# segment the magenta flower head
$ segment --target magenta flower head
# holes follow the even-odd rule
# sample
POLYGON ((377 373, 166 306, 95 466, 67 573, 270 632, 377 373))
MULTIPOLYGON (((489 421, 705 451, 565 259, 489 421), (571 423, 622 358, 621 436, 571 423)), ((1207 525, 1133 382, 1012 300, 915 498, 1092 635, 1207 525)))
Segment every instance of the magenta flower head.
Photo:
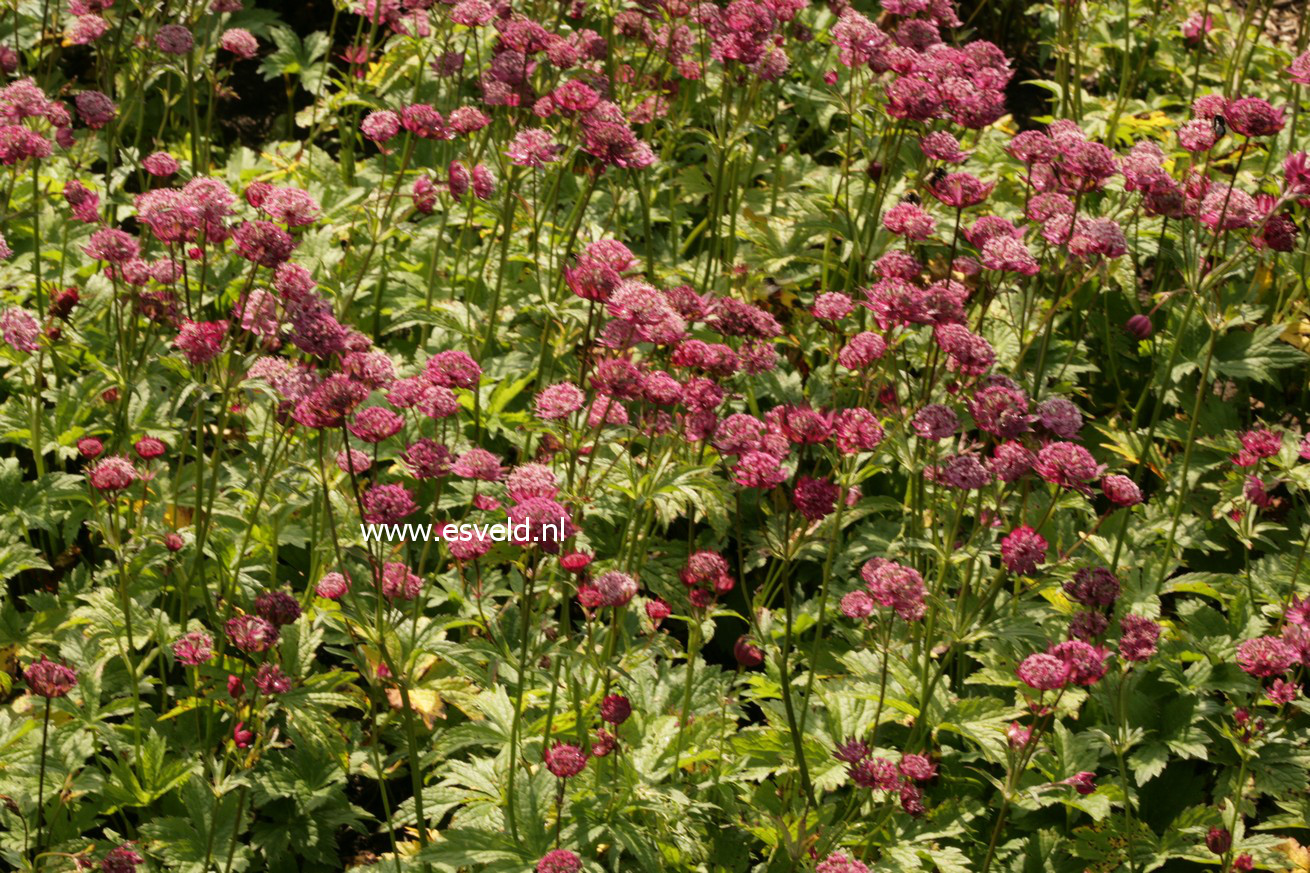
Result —
POLYGON ((1137 314, 1130 317, 1127 321, 1124 326, 1125 331, 1134 337, 1139 340, 1144 340, 1150 337, 1153 332, 1153 325, 1149 316, 1142 314, 1137 314))
POLYGON ((1016 674, 1023 683, 1036 690, 1043 691, 1058 689, 1067 683, 1069 675, 1069 668, 1065 661, 1050 654, 1034 653, 1023 660, 1016 669, 1016 674))
POLYGON ((1089 686, 1094 684, 1104 677, 1107 670, 1106 661, 1110 653, 1102 648, 1093 646, 1081 640, 1070 640, 1051 647, 1049 654, 1064 662, 1068 670, 1067 677, 1068 681, 1078 685, 1089 686))
POLYGON ((863 863, 847 856, 845 852, 839 851, 830 854, 816 866, 815 873, 869 873, 869 868, 863 863))
POLYGON ((109 852, 100 863, 102 873, 133 873, 138 865, 144 863, 144 858, 134 850, 131 843, 124 843, 109 852))
POLYGON ((544 753, 544 759, 547 769, 558 778, 565 779, 575 776, 582 772, 587 762, 587 756, 583 754, 580 748, 576 745, 557 742, 544 753))
POLYGON ((943 204, 960 209, 980 204, 987 198, 995 187, 995 183, 986 183, 967 172, 957 172, 948 174, 937 182, 929 186, 930 193, 943 204))
POLYGON ((374 444, 379 443, 399 432, 404 424, 404 419, 396 413, 384 407, 367 407, 358 411, 348 426, 349 432, 366 443, 374 444))
POLYGON ((1126 507, 1133 506, 1141 503, 1143 499, 1140 489, 1132 480, 1125 476, 1117 474, 1105 476, 1101 483, 1102 491, 1114 505, 1126 507))
POLYGON ((621 695, 613 694, 604 698, 600 707, 600 713, 602 720, 615 725, 621 724, 628 719, 632 711, 632 707, 629 699, 621 695))
POLYGON ((400 562, 387 562, 383 567, 379 586, 383 596, 391 600, 397 599, 412 600, 418 596, 422 589, 422 579, 405 564, 400 562))
POLYGON ((228 328, 228 321, 199 322, 185 321, 172 345, 182 353, 193 366, 201 366, 211 361, 219 355, 222 349, 222 344, 228 328))
POLYGON ((403 485, 397 484, 372 485, 363 493, 362 502, 365 522, 376 524, 394 524, 416 511, 418 507, 414 501, 413 496, 403 485))
POLYGON ((76 671, 64 665, 49 661, 43 655, 39 660, 30 664, 24 671, 24 679, 33 693, 48 699, 63 698, 77 683, 76 671))
POLYGON ((146 436, 135 442, 134 449, 139 458, 146 460, 150 460, 162 456, 167 450, 166 445, 161 441, 153 437, 146 436))
POLYGON ((800 514, 810 521, 819 521, 834 511, 837 498, 840 494, 840 488, 831 480, 800 476, 793 491, 793 502, 800 514))
POLYGON ((473 448, 461 455, 451 467, 451 472, 458 477, 493 482, 500 481, 504 475, 504 469, 501 465, 498 457, 485 449, 473 448))
POLYGON ((175 174, 180 168, 179 164, 172 156, 165 152, 155 152, 145 158, 142 162, 142 167, 152 176, 163 178, 175 174))
POLYGON ((891 608, 905 622, 918 621, 924 616, 926 589, 922 576, 914 568, 879 557, 866 561, 860 573, 873 600, 881 606, 891 608))
POLYGON ((1270 635, 1243 641, 1238 647, 1237 660, 1241 669, 1251 675, 1259 677, 1269 677, 1283 674, 1298 661, 1298 651, 1282 639, 1270 635))
POLYGON ((325 574, 320 580, 315 589, 318 596, 331 600, 338 600, 350 590, 350 580, 345 574, 333 571, 325 574))
POLYGON ((186 666, 197 666, 207 662, 213 657, 213 640, 211 636, 203 631, 197 630, 189 632, 174 642, 172 649, 178 662, 186 666))
POLYGON ((594 584, 600 596, 600 605, 605 606, 618 607, 626 605, 636 594, 638 590, 638 583, 631 575, 617 571, 610 571, 603 574, 595 580, 594 584))
POLYGON ((1030 575, 1046 560, 1047 541, 1031 527, 1024 525, 1012 531, 1001 542, 1002 563, 1008 571, 1017 575, 1030 575))
POLYGON ((1234 131, 1248 137, 1258 137, 1271 136, 1280 132, 1285 125, 1284 109, 1276 108, 1263 98, 1251 97, 1243 97, 1229 102, 1224 114, 1225 118, 1234 131))
POLYGON ((110 456, 99 461, 87 474, 91 485, 98 491, 112 494, 126 489, 140 477, 135 468, 127 458, 122 456, 110 456))
POLYGON ((742 635, 735 643, 733 649, 734 657, 742 669, 752 669, 764 664, 764 652, 752 642, 748 635, 742 635))
POLYGON ((90 129, 98 129, 103 127, 113 119, 117 111, 117 106, 108 96, 98 91, 91 90, 80 92, 75 99, 75 104, 80 118, 90 129))
POLYGON ((474 389, 478 386, 482 371, 481 367, 465 352, 457 350, 447 350, 436 354, 429 358, 425 365, 424 376, 431 383, 441 387, 474 389))
POLYGON ((180 55, 187 54, 192 48, 194 44, 194 39, 190 30, 184 26, 175 24, 169 24, 161 27, 155 36, 155 42, 160 51, 167 54, 180 55))
POLYGON ((401 118, 397 113, 388 110, 371 111, 361 122, 360 127, 361 131, 366 138, 376 143, 384 143, 393 138, 398 134, 401 128, 401 118))
POLYGON ((1096 790, 1095 779, 1095 774, 1089 771, 1080 771, 1073 776, 1063 780, 1063 784, 1073 786, 1079 795, 1087 795, 1092 793, 1096 790))
POLYGON ((581 859, 573 852, 562 849, 556 849, 547 853, 540 859, 535 867, 535 873, 579 873, 582 869, 581 859))
POLYGON ((301 608, 297 599, 289 593, 281 591, 266 591, 256 597, 255 606, 257 614, 276 626, 280 627, 294 622, 301 616, 301 608))
POLYGON ((229 619, 226 624, 226 631, 229 638, 236 647, 245 653, 259 653, 267 651, 278 641, 279 633, 278 628, 270 622, 258 615, 244 614, 229 619))
POLYGON ((1127 661, 1146 661, 1157 652, 1157 643, 1161 633, 1161 627, 1150 618, 1129 614, 1119 619, 1122 633, 1119 643, 1120 656, 1127 661))
POLYGON ((253 59, 258 53, 258 43, 255 37, 248 30, 241 28, 230 28, 221 35, 219 42, 221 48, 233 54, 241 60, 253 59))

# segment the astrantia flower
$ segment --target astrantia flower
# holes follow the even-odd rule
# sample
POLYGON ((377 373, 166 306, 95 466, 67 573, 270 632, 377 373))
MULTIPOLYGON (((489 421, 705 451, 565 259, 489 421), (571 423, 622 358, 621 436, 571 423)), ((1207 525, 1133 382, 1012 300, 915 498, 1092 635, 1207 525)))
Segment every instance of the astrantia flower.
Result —
POLYGON ((253 59, 258 53, 258 43, 255 37, 248 30, 241 28, 229 28, 220 36, 219 45, 222 49, 230 52, 243 60, 253 59))
POLYGON ((415 504, 412 494, 403 486, 398 484, 372 485, 363 493, 362 500, 365 522, 379 524, 394 524, 416 511, 419 507, 415 504))
POLYGON ((544 759, 547 769, 558 778, 565 779, 578 775, 585 767, 587 758, 576 745, 558 742, 544 752, 544 759))
POLYGON ((1088 484, 1099 477, 1103 468, 1097 464, 1088 451, 1079 445, 1068 442, 1054 442, 1042 447, 1038 454, 1034 469, 1044 480, 1061 487, 1090 493, 1088 484))
POLYGON ((1065 440, 1075 439, 1082 427, 1083 419, 1081 411, 1070 401, 1062 397, 1052 397, 1042 402, 1037 409, 1037 418, 1042 427, 1056 436, 1065 440))
POLYGON ((404 425, 404 419, 396 413, 384 407, 367 407, 357 412, 347 427, 350 433, 367 443, 374 444, 379 443, 400 431, 404 425))
POLYGON ((989 464, 992 471, 1000 480, 1008 484, 1016 481, 1031 470, 1036 458, 1032 452, 1020 443, 1016 442, 1005 442, 996 446, 989 464))
POLYGON ((840 610, 846 618, 859 619, 868 618, 874 611, 876 604, 871 595, 865 591, 857 590, 844 595, 840 603, 840 610))
POLYGON ((247 260, 267 268, 276 268, 290 258, 291 254, 299 244, 297 239, 275 224, 261 220, 243 222, 234 232, 234 241, 239 255, 247 260))
POLYGON ((994 435, 1006 438, 1013 438, 1029 431, 1034 418, 1029 412, 1027 395, 1021 389, 1005 384, 993 384, 980 389, 969 402, 969 410, 979 428, 994 435))
POLYGON ((882 357, 886 349, 886 341, 878 334, 866 331, 852 336, 845 346, 838 352, 838 363, 847 369, 854 371, 863 369, 882 357))
POLYGON ((733 481, 744 487, 755 488, 773 488, 785 481, 788 475, 774 455, 759 451, 749 451, 742 455, 732 470, 733 481))
POLYGON ((1046 540, 1031 527, 1024 525, 1012 531, 1001 541, 1001 551, 1002 563, 1009 572, 1019 575, 1031 575, 1045 560, 1048 545, 1046 540))
POLYGON ((40 326, 34 316, 22 309, 15 307, 9 307, 0 312, 0 332, 5 342, 17 351, 28 353, 37 351, 39 347, 37 340, 40 335, 40 326))
POLYGON ((884 431, 876 416, 869 410, 862 408, 843 409, 837 416, 834 427, 836 447, 844 454, 855 454, 874 450, 884 437, 884 431))
POLYGON ((361 121, 360 128, 365 137, 376 143, 384 143, 396 136, 401 128, 401 120, 398 114, 390 110, 379 110, 371 112, 361 121))
POLYGON ((181 351, 192 365, 200 366, 213 360, 222 351, 222 343, 228 328, 228 321, 201 322, 185 321, 181 327, 177 336, 173 342, 173 346, 181 351))
POLYGON ((281 669, 278 665, 266 662, 260 665, 255 677, 255 683, 260 692, 268 697, 277 694, 283 694, 291 690, 292 685, 291 680, 281 669))
POLYGON ((1138 487, 1132 480, 1125 476, 1117 474, 1106 475, 1101 483, 1102 491, 1111 502, 1118 506, 1132 506, 1141 503, 1143 499, 1142 493, 1138 487))
POLYGON ((631 702, 626 697, 616 694, 610 694, 603 699, 600 706, 600 715, 603 720, 614 725, 619 725, 626 721, 631 714, 632 710, 631 702))
POLYGON ((447 447, 427 438, 422 438, 408 446, 402 457, 406 466, 415 478, 420 480, 436 478, 449 474, 454 458, 447 447))
POLYGON ((77 675, 75 670, 64 665, 49 661, 43 655, 39 660, 31 663, 24 671, 24 680, 33 693, 48 699, 53 699, 65 697, 77 683, 77 675))
POLYGON ((864 863, 848 857, 845 852, 837 851, 829 855, 815 867, 815 873, 869 873, 869 869, 864 863))
POLYGON ((256 597, 255 606, 257 614, 279 627, 295 622, 301 616, 301 607, 296 598, 284 591, 266 591, 256 597))
POLYGON ((507 513, 516 544, 522 546, 537 545, 545 552, 552 554, 558 552, 561 543, 576 534, 576 528, 566 508, 547 496, 531 496, 516 502, 507 513), (520 526, 527 523, 527 535, 525 539, 518 539, 520 526))
POLYGON ((939 324, 934 331, 934 338, 940 348, 948 354, 948 367, 964 375, 977 376, 984 374, 994 364, 996 356, 994 349, 984 338, 973 333, 966 327, 960 324, 939 324))
POLYGON ((848 772, 853 782, 864 788, 887 791, 897 791, 900 784, 900 775, 894 763, 882 757, 874 757, 861 760, 850 766, 848 772))
POLYGON ((422 589, 422 579, 405 564, 400 562, 387 562, 383 566, 379 583, 379 589, 384 597, 390 600, 398 599, 412 600, 418 596, 422 589))
POLYGON ((593 583, 599 593, 601 606, 618 607, 626 605, 636 595, 638 588, 638 583, 631 575, 617 571, 609 571, 598 577, 593 583))
POLYGON ((1237 661, 1242 670, 1254 676, 1267 677, 1284 674, 1298 659, 1297 650, 1278 637, 1263 636, 1243 641, 1239 646, 1237 653, 1237 661))
POLYGON ((549 852, 539 860, 535 868, 535 873, 579 873, 582 869, 582 863, 580 858, 572 852, 564 849, 556 849, 549 852))
POLYGON ((1161 633, 1161 627, 1150 618, 1129 614, 1119 619, 1122 633, 1119 643, 1120 656, 1129 661, 1141 661, 1149 659, 1156 653, 1156 645, 1161 633))
POLYGON ((166 152, 155 152, 145 158, 142 162, 142 166, 150 175, 158 177, 168 177, 179 171, 178 161, 166 152))
POLYGON ((350 579, 344 574, 335 571, 324 574, 316 586, 315 591, 319 596, 329 600, 338 600, 350 590, 350 579))
POLYGON ((132 843, 124 843, 110 851, 101 861, 101 873, 134 873, 138 864, 144 863, 144 858, 135 851, 132 843))
POLYGON ((912 427, 916 434, 925 439, 936 441, 944 440, 954 434, 959 425, 958 417, 952 409, 940 404, 931 404, 922 408, 915 416, 912 422, 912 427))
POLYGON ((1064 584, 1064 589, 1072 599, 1084 605, 1094 607, 1110 607, 1118 599, 1120 592, 1120 583, 1110 570, 1104 567, 1082 568, 1076 571, 1072 579, 1064 584))
POLYGON ((1203 224, 1215 231, 1254 227, 1262 216, 1252 196, 1235 188, 1223 186, 1212 186, 1200 203, 1200 219, 1203 224))
POLYGON ((948 174, 934 184, 929 186, 929 192, 937 199, 946 205, 958 208, 964 208, 979 204, 987 198, 995 186, 995 183, 985 183, 966 171, 948 174))
POLYGON ((118 456, 111 456, 101 460, 87 472, 87 476, 92 487, 99 491, 112 493, 124 490, 129 487, 139 476, 137 470, 126 457, 118 456))
POLYGON ((527 128, 519 131, 505 152, 513 164, 526 167, 541 168, 558 160, 558 153, 561 147, 556 143, 550 132, 540 128, 527 128))
POLYGON ((278 187, 269 193, 261 203, 260 209, 275 221, 289 227, 298 227, 310 225, 321 215, 321 207, 317 200, 307 192, 294 187, 278 187))
POLYGON ((184 26, 175 24, 161 26, 155 36, 155 42, 157 47, 166 54, 181 55, 187 54, 194 45, 194 39, 191 31, 184 26))
POLYGON ((259 616, 251 614, 242 614, 229 619, 225 626, 228 637, 237 648, 246 653, 260 653, 268 650, 277 642, 279 635, 278 628, 270 622, 259 616))
POLYGON ((1251 97, 1243 97, 1229 102, 1224 115, 1227 122, 1234 131, 1248 137, 1261 137, 1274 135, 1281 131, 1285 125, 1284 110, 1273 106, 1263 98, 1251 97))
POLYGON ((108 96, 99 91, 90 90, 80 92, 74 100, 79 116, 90 129, 98 129, 103 127, 111 121, 117 112, 117 106, 108 96))
POLYGON ((1093 646, 1081 640, 1069 640, 1051 647, 1050 654, 1064 662, 1068 669, 1068 681, 1078 685, 1089 686, 1094 684, 1104 677, 1107 670, 1106 663, 1109 653, 1104 649, 1093 646))
POLYGON ((964 490, 976 490, 986 487, 992 480, 992 473, 986 468, 975 454, 968 452, 945 457, 942 462, 929 470, 930 479, 952 488, 964 490))
POLYGON ((913 568, 882 558, 873 558, 864 564, 860 572, 870 594, 879 605, 892 608, 900 618, 906 621, 916 621, 922 618, 925 612, 924 599, 926 595, 926 589, 921 575, 913 568))
POLYGON ((482 374, 481 368, 467 353, 457 350, 448 350, 436 354, 429 358, 425 365, 424 377, 433 384, 441 387, 475 389, 482 374))
POLYGON ((833 512, 840 489, 836 484, 826 479, 818 479, 807 476, 800 476, 793 491, 793 502, 799 512, 809 521, 818 521, 833 512))
POLYGON ((1049 654, 1038 653, 1027 656, 1016 668, 1016 674, 1023 683, 1036 690, 1041 691, 1055 690, 1065 685, 1068 681, 1070 668, 1066 661, 1049 654))
POLYGON ((460 478, 475 479, 486 481, 498 481, 504 476, 504 471, 500 464, 500 459, 489 451, 479 448, 473 448, 461 455, 452 467, 452 472, 460 478))
POLYGON ((893 234, 902 235, 911 240, 921 241, 930 238, 936 229, 936 220, 918 205, 903 201, 888 209, 884 215, 883 224, 893 234))

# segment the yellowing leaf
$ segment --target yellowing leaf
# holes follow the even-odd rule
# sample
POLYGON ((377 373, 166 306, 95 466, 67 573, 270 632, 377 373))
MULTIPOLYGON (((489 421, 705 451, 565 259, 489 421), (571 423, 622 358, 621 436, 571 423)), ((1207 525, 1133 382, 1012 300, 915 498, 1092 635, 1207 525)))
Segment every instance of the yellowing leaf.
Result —
MULTIPOLYGON (((444 705, 440 696, 436 691, 425 689, 409 689, 408 694, 411 709, 419 714, 428 728, 432 729, 437 718, 444 717, 444 705)), ((388 688, 387 697, 393 709, 399 710, 403 709, 403 700, 400 690, 396 688, 388 688)))

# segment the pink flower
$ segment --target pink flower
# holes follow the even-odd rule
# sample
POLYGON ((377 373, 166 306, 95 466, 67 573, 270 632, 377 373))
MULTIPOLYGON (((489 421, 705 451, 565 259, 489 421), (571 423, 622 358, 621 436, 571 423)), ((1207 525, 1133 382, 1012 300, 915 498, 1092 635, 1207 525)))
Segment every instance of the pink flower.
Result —
POLYGON ((99 491, 112 493, 124 490, 131 486, 140 476, 132 464, 127 458, 120 456, 110 456, 101 460, 89 470, 87 476, 92 487, 99 491))
POLYGON ((1310 51, 1306 51, 1292 60, 1289 66, 1289 78, 1294 82, 1299 84, 1310 85, 1310 51))
POLYGON ((1142 493, 1138 487, 1132 480, 1125 476, 1117 474, 1113 474, 1104 477, 1101 484, 1102 491, 1111 502, 1118 506, 1133 506, 1141 503, 1143 499, 1142 493))
POLYGON ((158 177, 167 177, 176 173, 179 169, 179 164, 172 156, 165 152, 154 152, 142 161, 142 166, 150 175, 158 177))
POLYGON ((1285 126, 1284 109, 1274 107, 1267 101, 1262 98, 1252 97, 1243 97, 1229 102, 1223 116, 1234 131, 1248 137, 1260 137, 1276 135, 1285 126))
POLYGON ((79 115, 85 124, 92 129, 102 128, 116 115, 117 107, 109 97, 98 91, 90 90, 81 92, 77 95, 74 101, 79 115))
POLYGON ((182 326, 172 345, 181 351, 190 363, 195 366, 201 366, 211 361, 218 356, 222 349, 222 344, 228 328, 228 321, 196 322, 187 320, 182 326))
POLYGON ((348 427, 350 433, 367 443, 374 444, 379 443, 399 432, 404 424, 404 420, 400 415, 385 408, 376 406, 362 409, 357 412, 348 427))
POLYGON ((1071 442, 1053 442, 1044 446, 1039 450, 1034 468, 1038 475, 1047 481, 1063 488, 1078 490, 1084 493, 1089 493, 1088 483, 1097 479, 1101 474, 1103 469, 1083 447, 1071 442))
POLYGON ((1023 683, 1038 691, 1054 690, 1062 687, 1067 683, 1069 676, 1069 665, 1061 659, 1049 654, 1036 653, 1028 656, 1016 667, 1016 674, 1023 683))
POLYGON ((414 574, 406 564, 398 562, 387 562, 382 569, 379 588, 383 596, 390 600, 400 599, 407 600, 414 600, 422 590, 422 580, 418 575, 414 574))
MULTIPOLYGON (((562 849, 556 849, 546 853, 538 862, 535 867, 535 873, 579 873, 582 869, 581 859, 573 852, 562 849)), ((471 0, 466 0, 464 6, 471 0)))
POLYGON ((331 600, 339 600, 350 590, 350 580, 345 574, 333 571, 325 574, 318 583, 315 590, 318 596, 331 600))
POLYGON ((500 481, 504 474, 498 457, 485 449, 473 448, 461 455, 451 468, 452 472, 460 478, 475 479, 486 481, 500 481))
POLYGON ((362 502, 365 522, 377 524, 394 524, 416 511, 419 507, 414 502, 412 494, 403 486, 398 484, 372 485, 363 493, 362 502))
POLYGON ((48 700, 65 697, 77 683, 77 675, 75 670, 64 665, 49 661, 43 655, 39 660, 31 663, 24 671, 24 680, 34 693, 48 700))
POLYGON ((869 873, 869 869, 863 862, 850 858, 842 850, 830 854, 816 866, 815 873, 869 873))
POLYGON ((864 564, 860 572, 870 594, 880 606, 892 608, 901 619, 908 622, 920 620, 925 613, 924 599, 926 595, 926 588, 920 574, 912 568, 883 558, 873 558, 864 564))
POLYGON ((631 575, 617 571, 609 571, 597 578, 594 583, 600 598, 600 606, 619 607, 626 605, 636 595, 638 588, 638 583, 631 575))
POLYGON ((958 208, 964 208, 976 205, 986 200, 994 188, 996 183, 985 183, 968 172, 956 172, 949 174, 934 184, 929 184, 929 192, 943 204, 958 208))
POLYGON ((1050 654, 1064 662, 1068 669, 1067 677, 1068 681, 1078 685, 1089 686, 1094 684, 1104 677, 1107 670, 1106 661, 1110 653, 1104 649, 1093 646, 1081 640, 1069 640, 1051 647, 1050 654))
POLYGON ((1045 560, 1048 545, 1046 540, 1031 527, 1024 525, 1012 531, 1001 542, 1002 563, 1008 571, 1017 575, 1031 575, 1045 560))
POLYGON ((226 624, 226 631, 229 638, 236 647, 245 653, 260 653, 268 650, 277 642, 279 635, 278 627, 258 615, 242 614, 229 619, 226 624))
POLYGON ((361 122, 360 127, 361 131, 367 139, 380 144, 387 142, 398 134, 401 128, 401 120, 398 114, 390 110, 378 110, 369 113, 361 122))
POLYGON ((505 153, 513 164, 526 167, 541 168, 556 161, 561 147, 555 143, 553 136, 547 131, 540 128, 526 128, 518 132, 505 153))
POLYGON ((40 326, 35 317, 25 310, 15 307, 9 307, 0 312, 0 334, 6 343, 17 351, 28 353, 35 352, 39 349, 38 339, 41 333, 40 326))
POLYGON ((219 42, 221 48, 232 53, 242 60, 253 59, 258 53, 258 43, 255 37, 248 30, 241 28, 230 28, 221 35, 219 42))
POLYGON ((161 26, 155 36, 155 45, 165 54, 182 55, 189 53, 194 44, 194 39, 190 30, 184 26, 175 24, 161 26))
POLYGON ((1246 640, 1238 646, 1237 661, 1242 670, 1256 677, 1269 677, 1283 674, 1299 660, 1297 650, 1278 637, 1263 636, 1257 638, 1246 640))
POLYGON ((806 476, 800 476, 793 491, 793 502, 801 515, 811 522, 820 520, 833 512, 840 490, 836 484, 826 479, 818 479, 806 476))
POLYGON ((545 752, 544 759, 547 769, 558 778, 565 779, 578 775, 585 767, 588 758, 582 753, 580 748, 575 745, 557 742, 545 752))
POLYGON ((883 224, 891 233, 905 236, 909 239, 919 241, 928 239, 936 230, 936 221, 921 206, 907 202, 902 202, 890 208, 884 215, 883 224))
POLYGON ((1121 637, 1119 643, 1120 656, 1129 661, 1140 661, 1147 660, 1155 654, 1157 642, 1161 633, 1161 627, 1154 621, 1145 617, 1129 614, 1120 618, 1121 637))
POLYGON ((321 213, 321 206, 309 193, 300 189, 288 187, 277 187, 266 195, 260 205, 260 209, 275 221, 290 227, 306 226, 317 220, 321 213))

